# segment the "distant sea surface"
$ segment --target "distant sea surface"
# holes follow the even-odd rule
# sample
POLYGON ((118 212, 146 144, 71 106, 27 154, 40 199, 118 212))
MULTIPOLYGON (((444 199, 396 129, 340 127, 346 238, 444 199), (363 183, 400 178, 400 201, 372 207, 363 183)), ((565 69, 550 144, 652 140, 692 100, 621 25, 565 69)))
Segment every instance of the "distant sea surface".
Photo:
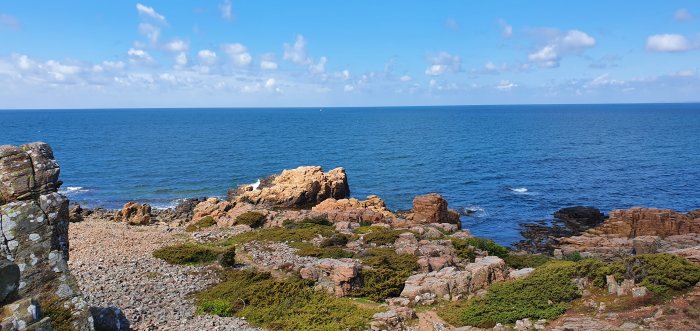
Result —
POLYGON ((551 218, 552 213, 560 208, 575 205, 595 206, 607 213, 612 209, 646 206, 669 208, 684 211, 700 208, 700 104, 637 104, 631 105, 463 106, 448 107, 240 109, 181 109, 0 111, 0 144, 19 144, 43 140, 51 145, 61 166, 62 190, 73 201, 92 207, 118 208, 128 200, 146 202, 158 207, 172 206, 181 197, 224 196, 227 189, 300 165, 321 165, 327 170, 341 166, 346 168, 353 196, 361 199, 370 194, 380 195, 391 209, 409 209, 414 196, 436 191, 448 199, 450 208, 473 211, 472 215, 462 217, 464 226, 479 236, 490 237, 505 245, 520 240, 517 224, 551 218))

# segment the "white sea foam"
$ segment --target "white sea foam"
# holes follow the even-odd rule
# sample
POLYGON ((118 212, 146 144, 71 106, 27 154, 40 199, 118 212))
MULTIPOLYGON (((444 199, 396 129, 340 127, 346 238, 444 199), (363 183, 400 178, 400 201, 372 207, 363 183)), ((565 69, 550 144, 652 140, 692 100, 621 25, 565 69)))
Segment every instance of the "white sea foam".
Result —
POLYGON ((259 178, 256 182, 250 185, 252 188, 252 190, 257 190, 259 186, 261 183, 260 179, 259 178))
POLYGON ((68 195, 69 194, 73 194, 90 192, 88 191, 90 190, 83 187, 72 187, 68 186, 70 187, 66 187, 63 189, 59 190, 59 193, 68 195))
POLYGON ((523 187, 521 188, 510 188, 511 191, 517 193, 527 193, 528 191, 528 189, 523 187))

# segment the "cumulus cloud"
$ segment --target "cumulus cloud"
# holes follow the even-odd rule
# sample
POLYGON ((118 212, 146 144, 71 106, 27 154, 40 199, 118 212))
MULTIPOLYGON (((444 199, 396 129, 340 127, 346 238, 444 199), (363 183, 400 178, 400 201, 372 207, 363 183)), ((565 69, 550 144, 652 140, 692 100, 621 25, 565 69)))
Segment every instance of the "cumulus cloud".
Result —
POLYGON ((461 71, 461 60, 459 56, 453 55, 446 52, 441 52, 434 55, 428 57, 429 66, 425 69, 425 74, 429 76, 439 76, 449 72, 453 72, 452 73, 461 71))
POLYGON ((321 74, 325 73, 326 69, 327 59, 325 56, 322 56, 317 64, 311 64, 309 67, 310 72, 314 74, 321 74))
POLYGON ((527 56, 530 61, 538 63, 541 67, 551 68, 558 67, 562 58, 569 55, 578 55, 583 53, 588 49, 596 46, 596 39, 584 32, 577 30, 570 30, 565 33, 560 32, 557 30, 546 30, 546 42, 527 56))
POLYGON ((147 37, 152 44, 156 44, 158 42, 160 35, 160 28, 148 23, 140 23, 138 28, 140 33, 145 36, 147 37))
POLYGON ((219 6, 219 10, 222 17, 226 20, 232 20, 233 17, 232 12, 232 4, 230 0, 224 0, 219 6))
POLYGON ((198 52, 197 55, 200 63, 206 65, 212 65, 216 63, 217 59, 217 54, 213 51, 207 49, 203 49, 198 52))
POLYGON ((694 47, 689 40, 685 36, 677 34, 658 34, 647 37, 646 48, 647 50, 655 52, 684 52, 692 49, 694 47))
POLYGON ((292 44, 284 43, 283 47, 284 49, 283 59, 296 63, 301 64, 308 64, 312 61, 308 57, 306 51, 306 41, 303 35, 297 35, 295 42, 292 44))
POLYGON ((2 28, 6 28, 12 30, 19 30, 20 28, 20 24, 19 20, 15 17, 11 15, 5 14, 0 13, 0 29, 2 28))
POLYGON ((408 82, 412 80, 412 77, 408 75, 404 75, 400 77, 399 80, 403 82, 408 82))
POLYGON ((674 14, 674 20, 679 21, 688 21, 693 19, 694 18, 692 14, 686 9, 678 9, 674 14))
POLYGON ((127 53, 130 59, 130 62, 135 63, 140 63, 151 64, 155 62, 153 58, 151 57, 149 53, 142 49, 130 48, 127 53))
POLYGON ((180 52, 175 58, 175 68, 181 68, 187 65, 188 61, 187 54, 184 52, 180 52))
POLYGON ((501 91, 509 91, 518 86, 518 85, 514 83, 507 80, 502 80, 494 87, 497 89, 501 91))
POLYGON ((247 47, 239 43, 233 43, 231 44, 226 44, 222 45, 222 49, 228 56, 233 63, 237 66, 242 67, 246 67, 250 65, 252 61, 252 55, 248 52, 247 47))
POLYGON ((508 24, 505 20, 501 19, 500 18, 497 22, 500 27, 501 31, 501 35, 505 38, 509 38, 513 35, 513 30, 512 26, 508 24))
POLYGON ((153 7, 149 7, 144 5, 140 3, 137 3, 136 8, 138 13, 141 15, 149 17, 157 21, 162 23, 166 23, 166 18, 162 15, 157 12, 153 7))
POLYGON ((266 54, 261 55, 260 68, 263 70, 275 70, 278 68, 278 64, 276 63, 274 54, 270 53, 266 54))
POLYGON ((173 39, 173 40, 167 43, 163 46, 165 50, 172 52, 183 52, 188 50, 189 48, 189 43, 181 39, 173 39))

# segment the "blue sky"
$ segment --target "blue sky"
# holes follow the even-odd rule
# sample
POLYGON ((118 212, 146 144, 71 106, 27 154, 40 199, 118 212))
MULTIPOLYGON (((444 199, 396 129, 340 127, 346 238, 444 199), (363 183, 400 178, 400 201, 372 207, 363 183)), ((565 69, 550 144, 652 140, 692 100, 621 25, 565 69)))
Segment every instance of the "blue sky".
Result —
POLYGON ((0 108, 230 107, 269 106, 349 106, 552 103, 685 102, 700 101, 700 1, 478 1, 220 1, 0 1, 0 108))

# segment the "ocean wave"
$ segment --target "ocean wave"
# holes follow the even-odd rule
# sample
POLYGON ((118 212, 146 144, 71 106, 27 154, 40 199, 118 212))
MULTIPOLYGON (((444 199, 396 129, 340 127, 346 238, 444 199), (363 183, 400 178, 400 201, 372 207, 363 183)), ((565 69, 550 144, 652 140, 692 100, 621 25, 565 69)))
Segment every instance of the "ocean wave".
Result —
POLYGON ((76 194, 89 192, 90 190, 86 188, 77 186, 78 187, 72 187, 68 186, 63 189, 60 189, 58 192, 65 195, 76 194))
POLYGON ((458 209, 459 213, 463 216, 474 217, 474 216, 479 217, 483 216, 487 214, 485 209, 479 206, 473 205, 469 206, 468 206, 458 209))
POLYGON ((256 182, 250 185, 252 188, 252 190, 257 190, 261 183, 260 179, 259 178, 256 182))
POLYGON ((527 188, 523 187, 519 188, 509 188, 509 190, 515 193, 521 193, 519 194, 527 193, 529 192, 527 188))

